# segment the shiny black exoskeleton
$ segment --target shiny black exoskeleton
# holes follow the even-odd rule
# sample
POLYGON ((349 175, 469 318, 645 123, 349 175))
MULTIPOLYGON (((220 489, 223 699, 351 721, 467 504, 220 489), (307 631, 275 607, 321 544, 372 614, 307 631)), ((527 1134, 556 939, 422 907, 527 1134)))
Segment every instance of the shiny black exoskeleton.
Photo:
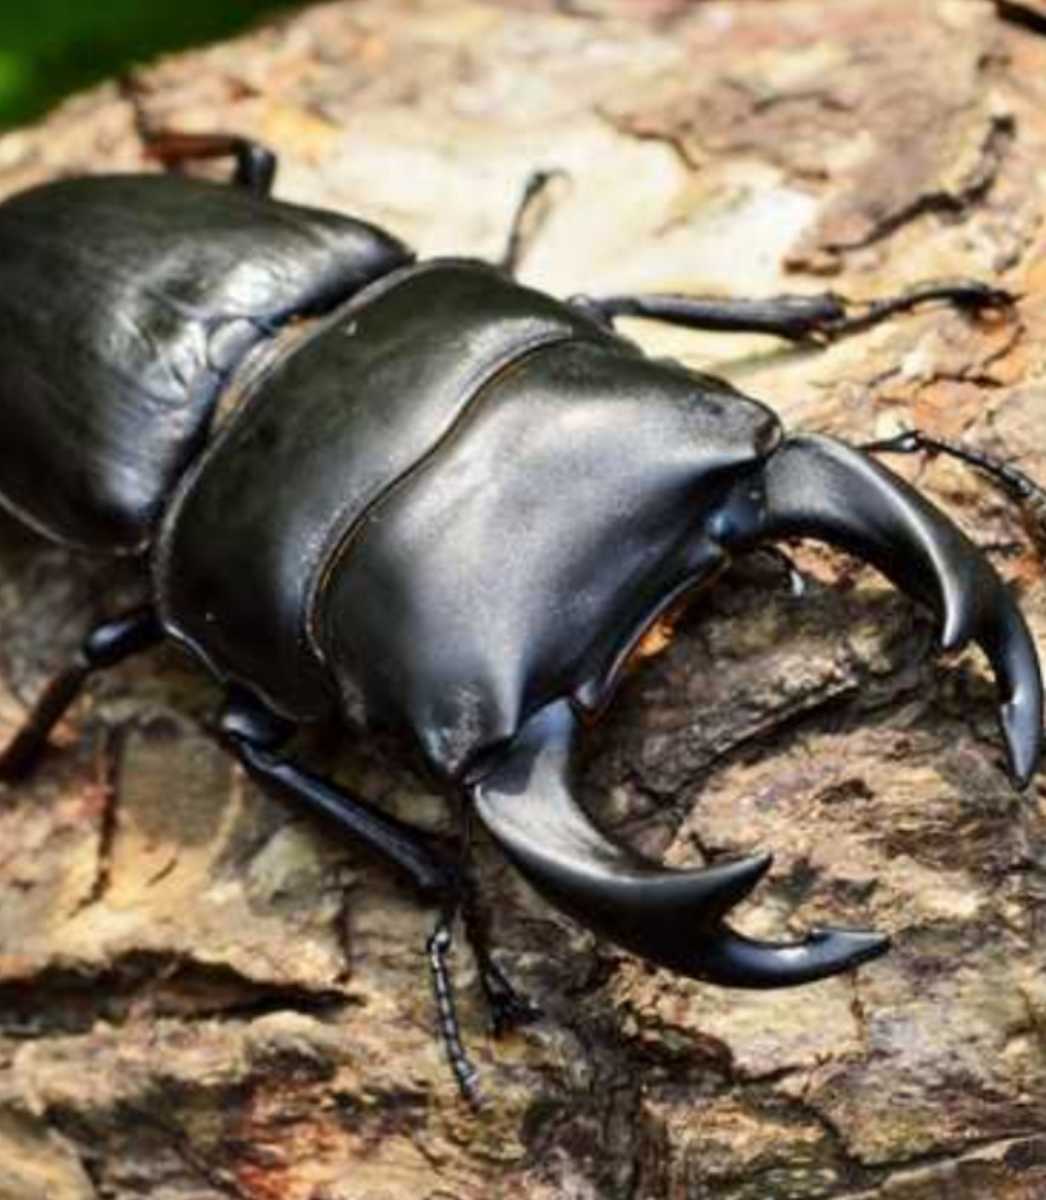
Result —
MULTIPOLYGON (((337 714, 409 729, 437 776, 460 791, 522 872, 551 901, 645 959, 701 980, 766 988, 825 977, 881 953, 886 939, 865 931, 817 930, 794 946, 757 942, 732 932, 723 918, 768 868, 768 855, 692 870, 668 870, 601 834, 573 799, 569 766, 582 723, 607 705, 632 649, 657 617, 739 555, 771 540, 815 536, 865 558, 940 617, 945 648, 977 640, 995 669, 1011 774, 1023 785, 1036 769, 1043 694, 1037 655, 1024 621, 991 565, 942 513, 865 453, 821 436, 786 437, 772 411, 722 381, 646 356, 611 328, 614 316, 637 313, 692 326, 763 330, 794 338, 833 336, 934 298, 973 308, 1001 303, 1000 293, 968 282, 917 289, 855 313, 833 295, 754 302, 659 296, 560 301, 516 283, 509 271, 464 258, 417 262, 399 241, 359 220, 269 200, 273 161, 260 147, 236 139, 164 137, 154 147, 167 160, 228 152, 236 157, 239 188, 163 175, 62 180, 0 204, 0 501, 28 524, 66 546, 139 557, 151 581, 152 605, 94 630, 76 661, 52 683, 0 760, 8 778, 27 770, 88 673, 168 636, 190 648, 228 690, 222 739, 265 787, 334 819, 454 909, 465 887, 460 871, 424 835, 294 764, 280 750, 298 725, 337 714)), ((443 965, 445 924, 429 944, 442 1022, 461 1087, 472 1088, 443 965)), ((485 954, 481 977, 501 1017, 527 1013, 485 954)))

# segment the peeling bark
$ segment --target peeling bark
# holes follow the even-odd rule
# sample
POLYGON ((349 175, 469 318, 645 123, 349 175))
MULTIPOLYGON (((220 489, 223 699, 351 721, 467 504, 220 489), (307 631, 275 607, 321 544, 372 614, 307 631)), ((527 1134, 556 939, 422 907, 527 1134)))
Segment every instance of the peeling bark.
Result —
MULTIPOLYGON (((463 951, 454 960, 465 1038, 482 1071, 489 1105, 477 1118, 460 1103, 436 1042, 422 948, 434 917, 363 853, 254 791, 201 729, 218 696, 194 665, 165 648, 95 681, 34 780, 0 797, 0 1200, 492 1198, 964 1200, 1026 1200, 1046 1194, 1046 810, 1041 781, 1017 797, 1003 773, 990 684, 980 657, 934 658, 932 625, 875 575, 815 545, 794 552, 811 583, 794 599, 778 563, 753 557, 701 597, 666 652, 639 669, 589 744, 585 795, 604 822, 674 864, 773 848, 777 863, 743 918, 749 933, 777 936, 819 923, 879 926, 895 936, 893 954, 857 974, 788 993, 726 993, 656 972, 588 935, 541 903, 484 841, 475 850, 502 963, 544 1009, 543 1019, 498 1042, 489 1039, 473 966, 463 951)), ((0 193, 68 172, 147 169, 135 131, 135 105, 156 126, 244 132, 280 152, 279 196, 348 210, 387 227, 426 253, 499 254, 521 183, 535 166, 565 168, 549 217, 523 261, 523 280, 562 295, 653 289, 757 294, 824 287, 865 298, 929 276, 983 276, 1022 296, 1013 317, 981 321, 931 309, 814 353, 755 336, 701 335, 634 321, 627 328, 653 354, 672 354, 775 403, 789 424, 865 441, 910 423, 1001 455, 1046 481, 1046 40, 1009 5, 953 0, 746 3, 358 0, 317 7, 230 44, 163 61, 65 104, 40 126, 0 137, 0 193)), ((0 540, 0 739, 87 624, 135 583, 39 543, 3 518, 0 540)), ((943 458, 891 462, 954 515, 1015 587, 1041 645, 1046 643, 1044 568, 1012 505, 976 475, 943 458)), ((400 815, 444 831, 447 809, 380 744, 334 745, 315 739, 313 760, 400 815)))

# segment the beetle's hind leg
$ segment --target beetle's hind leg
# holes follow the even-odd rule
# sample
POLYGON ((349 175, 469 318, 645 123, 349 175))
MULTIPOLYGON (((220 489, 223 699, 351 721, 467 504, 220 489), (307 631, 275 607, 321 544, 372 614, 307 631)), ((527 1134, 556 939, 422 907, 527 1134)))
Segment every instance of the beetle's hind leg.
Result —
POLYGON ((161 162, 167 169, 175 169, 187 162, 217 158, 232 158, 235 164, 231 184, 241 187, 260 197, 268 196, 271 191, 277 167, 276 155, 260 143, 237 135, 184 133, 173 131, 152 131, 142 128, 141 135, 150 156, 161 162))
POLYGON ((971 313, 1010 307, 1014 298, 1005 291, 974 280, 962 280, 936 281, 912 286, 889 298, 857 303, 832 292, 809 295, 782 295, 760 299, 697 296, 669 293, 656 293, 602 297, 576 296, 568 303, 607 325, 619 317, 643 317, 698 330, 764 333, 797 342, 827 342, 842 336, 863 331, 895 315, 932 302, 944 302, 971 313))
POLYGON ((79 694, 89 676, 94 672, 117 664, 127 658, 158 643, 165 636, 153 609, 145 607, 104 622, 89 632, 72 662, 52 678, 35 704, 25 722, 0 754, 0 780, 11 781, 24 777, 34 768, 47 745, 49 734, 79 694))

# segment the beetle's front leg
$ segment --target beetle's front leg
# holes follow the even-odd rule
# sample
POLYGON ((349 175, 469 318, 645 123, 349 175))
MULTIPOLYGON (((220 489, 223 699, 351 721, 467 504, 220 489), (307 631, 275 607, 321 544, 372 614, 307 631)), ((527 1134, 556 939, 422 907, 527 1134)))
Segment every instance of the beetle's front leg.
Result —
POLYGON ((442 1037, 449 1063, 464 1097, 473 1105, 480 1103, 475 1070, 462 1044, 447 959, 452 945, 452 923, 460 909, 474 951, 496 1032, 537 1015, 537 1010, 518 995, 490 957, 485 928, 479 917, 472 886, 461 864, 436 848, 426 834, 284 758, 279 752, 296 729, 247 691, 232 689, 217 725, 221 740, 265 791, 315 812, 359 840, 409 878, 424 898, 440 904, 440 915, 426 947, 442 1037))
POLYGON ((497 1037, 521 1025, 529 1023, 541 1017, 541 1009, 516 989, 491 955, 488 911, 479 902, 472 879, 466 873, 463 877, 463 888, 461 900, 461 914, 467 938, 472 949, 480 975, 480 981, 491 1017, 492 1033, 497 1037))
POLYGON ((946 302, 966 312, 1008 308, 1015 300, 1009 293, 972 279, 917 284, 891 297, 865 302, 854 302, 832 292, 809 295, 782 295, 760 299, 707 297, 672 294, 621 295, 598 298, 578 295, 569 303, 606 324, 619 317, 644 317, 698 330, 765 333, 798 342, 826 342, 845 335, 862 331, 892 316, 931 302, 946 302))
POLYGON ((231 690, 217 726, 222 743, 237 757, 252 778, 267 792, 336 823, 342 830, 359 839, 408 878, 424 898, 443 902, 458 895, 461 877, 457 864, 437 851, 421 831, 283 757, 279 750, 296 732, 296 727, 276 714, 249 692, 236 688, 231 690))

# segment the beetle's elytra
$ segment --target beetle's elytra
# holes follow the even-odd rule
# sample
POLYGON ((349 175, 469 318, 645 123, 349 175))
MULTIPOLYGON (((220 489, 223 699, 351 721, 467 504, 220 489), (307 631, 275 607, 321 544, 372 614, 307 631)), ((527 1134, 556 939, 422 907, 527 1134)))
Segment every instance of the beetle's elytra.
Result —
MULTIPOLYGON (((935 298, 974 308, 1001 303, 1000 293, 971 282, 918 288, 855 313, 834 295, 753 302, 658 296, 560 301, 516 283, 509 270, 462 258, 419 262, 394 238, 358 220, 270 200, 272 156, 239 138, 162 136, 153 148, 167 160, 226 153, 237 159, 236 187, 164 175, 63 180, 1 204, 0 501, 27 524, 64 545, 137 558, 150 581, 152 605, 93 630, 76 661, 52 682, 0 760, 9 779, 29 769, 88 673, 169 636, 189 647, 227 689, 222 739, 263 786, 336 820, 443 902, 443 923, 429 945, 443 1029, 461 1087, 470 1092, 472 1073, 458 1039, 445 970, 446 919, 462 898, 462 874, 424 835, 304 770, 280 752, 297 726, 336 713, 409 729, 436 775, 462 792, 521 871, 554 903, 643 958, 700 980, 767 988, 825 977, 881 953, 886 939, 866 931, 818 930, 794 946, 757 942, 733 933, 723 918, 768 867, 767 855, 696 870, 668 870, 604 836, 572 799, 570 764, 581 721, 606 706, 632 648, 659 615, 737 556, 774 539, 811 535, 867 559, 940 617, 944 647, 978 641, 996 673, 1009 766, 1019 784, 1030 779, 1041 751, 1042 689, 1038 659, 1024 620, 991 565, 942 513, 865 453, 824 437, 786 437, 772 411, 721 381, 645 355, 612 329, 615 315, 636 312, 692 326, 767 330, 786 337, 831 336, 935 298)), ((480 946, 481 975, 498 1018, 528 1015, 480 946)))

